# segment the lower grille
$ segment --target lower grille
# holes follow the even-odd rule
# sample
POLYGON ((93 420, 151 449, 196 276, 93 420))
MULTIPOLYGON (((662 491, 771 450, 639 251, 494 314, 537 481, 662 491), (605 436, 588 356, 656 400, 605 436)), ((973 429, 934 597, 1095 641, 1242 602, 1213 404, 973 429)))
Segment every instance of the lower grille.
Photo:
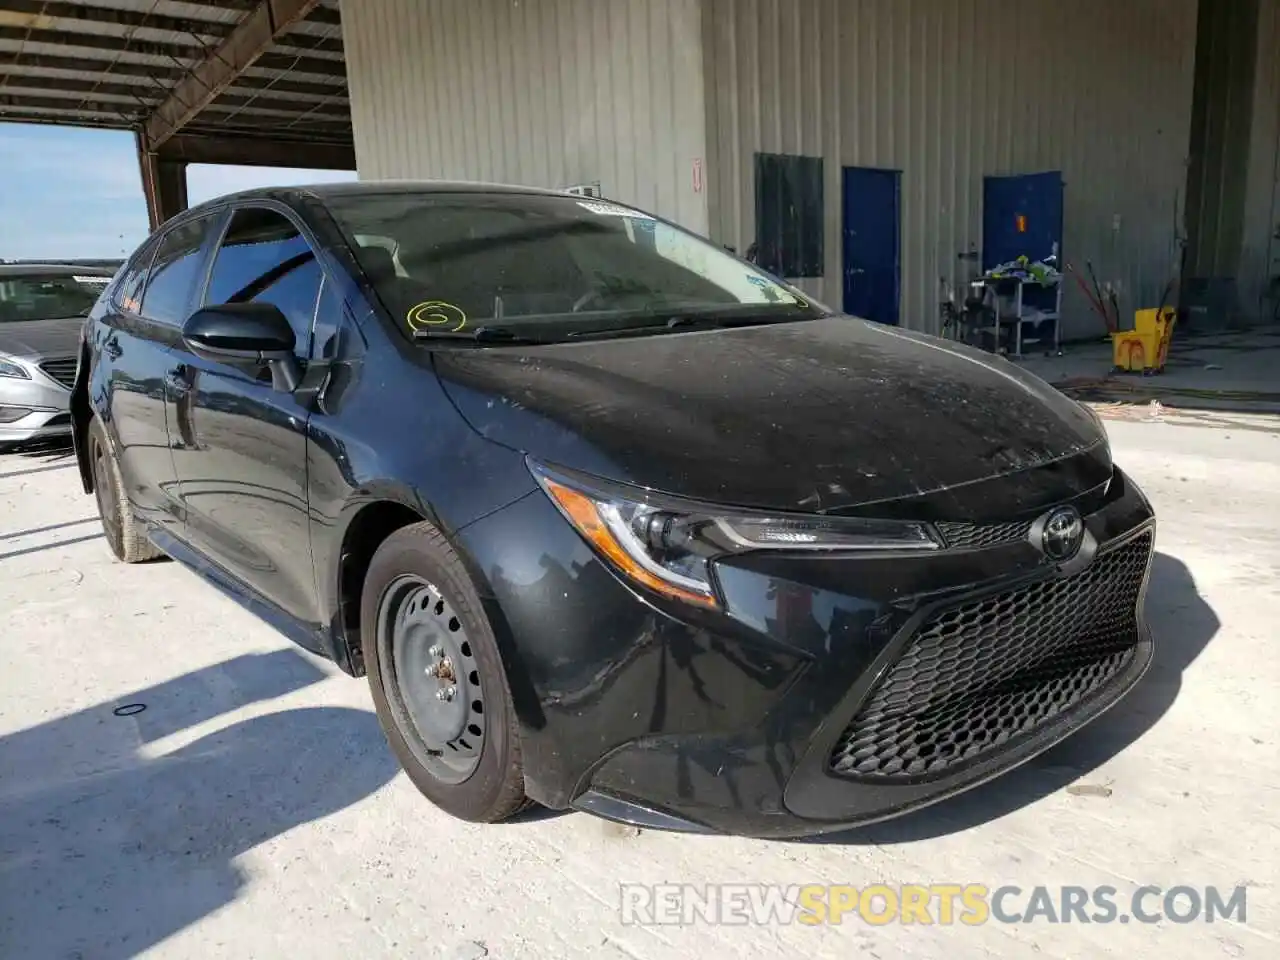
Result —
POLYGON ((936 612, 921 626, 845 730, 831 755, 830 767, 836 774, 881 782, 941 776, 1004 747, 1058 715, 1094 698, 1130 663, 1139 639, 1137 607, 1154 538, 1147 532, 1119 548, 1102 555, 1081 572, 1065 578, 1041 581, 936 612))
POLYGON ((40 369, 57 382, 69 389, 73 390, 77 371, 77 357, 48 360, 40 364, 40 369))

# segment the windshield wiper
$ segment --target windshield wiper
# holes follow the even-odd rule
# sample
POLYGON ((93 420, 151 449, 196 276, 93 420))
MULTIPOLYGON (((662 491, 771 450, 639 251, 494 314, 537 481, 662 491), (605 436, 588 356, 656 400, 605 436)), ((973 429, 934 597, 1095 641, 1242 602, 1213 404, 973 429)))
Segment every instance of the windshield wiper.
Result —
POLYGON ((547 344, 548 340, 518 334, 508 327, 482 325, 469 330, 435 331, 428 329, 415 330, 412 334, 414 340, 418 342, 443 341, 483 344, 499 344, 530 345, 547 344))
POLYGON ((702 325, 722 328, 767 325, 813 319, 811 316, 794 317, 790 316, 763 315, 736 316, 691 314, 654 318, 645 322, 614 327, 604 327, 568 333, 567 337, 575 339, 598 339, 650 332, 659 329, 675 330, 702 325))

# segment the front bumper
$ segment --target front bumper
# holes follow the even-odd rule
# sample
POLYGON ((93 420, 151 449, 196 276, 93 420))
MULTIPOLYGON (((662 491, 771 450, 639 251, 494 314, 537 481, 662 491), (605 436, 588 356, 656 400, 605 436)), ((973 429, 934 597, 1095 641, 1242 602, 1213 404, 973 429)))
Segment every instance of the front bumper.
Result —
POLYGON ((1136 683, 1150 663, 1153 648, 1141 613, 1156 525, 1149 503, 1118 470, 1108 492, 1081 506, 1089 547, 1067 565, 1052 565, 1012 523, 1001 535, 928 556, 839 559, 750 554, 716 570, 727 613, 705 614, 638 597, 600 563, 539 492, 458 534, 487 590, 485 603, 502 645, 521 726, 528 793, 541 802, 654 827, 781 837, 829 832, 892 817, 975 786, 1035 756, 1105 711, 1136 683))
POLYGON ((0 445, 14 444, 69 436, 71 429, 70 404, 70 391, 39 368, 36 364, 23 362, 23 366, 28 369, 32 379, 0 377, 0 445))

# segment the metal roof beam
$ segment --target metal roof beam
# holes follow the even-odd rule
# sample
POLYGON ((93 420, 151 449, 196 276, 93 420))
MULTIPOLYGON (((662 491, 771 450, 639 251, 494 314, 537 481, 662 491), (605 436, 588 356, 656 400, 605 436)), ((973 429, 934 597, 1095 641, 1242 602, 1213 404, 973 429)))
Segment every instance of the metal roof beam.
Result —
MULTIPOLYGON (((147 88, 154 88, 156 81, 172 83, 184 72, 174 67, 79 57, 66 57, 15 51, 0 51, 0 73, 14 77, 25 76, 29 70, 57 70, 88 75, 145 80, 147 88)), ((265 95, 277 93, 322 97, 345 96, 339 86, 330 83, 249 75, 245 74, 236 79, 236 86, 254 90, 262 89, 265 95)), ((254 66, 265 69, 283 69, 285 63, 293 63, 294 57, 280 54, 266 54, 254 66), (272 67, 278 60, 280 67, 272 67)), ((342 63, 311 59, 311 63, 323 63, 330 75, 343 76, 342 63)))
MULTIPOLYGON (((127 98, 142 103, 150 109, 155 107, 165 93, 162 89, 141 84, 111 83, 85 77, 50 77, 8 72, 0 65, 0 78, 8 78, 3 84, 3 91, 56 91, 69 93, 127 98)), ((221 95, 211 107, 252 111, 255 107, 265 109, 328 117, 349 117, 346 97, 334 91, 315 101, 288 99, 278 85, 259 91, 234 89, 221 95)), ((246 78, 239 78, 237 85, 242 84, 246 78)))
POLYGON ((130 104, 118 102, 105 102, 79 101, 74 99, 0 93, 0 110, 9 111, 37 110, 42 111, 61 111, 83 115, 95 115, 111 117, 122 122, 129 123, 141 110, 130 110, 130 104))
POLYGON ((0 29, 0 39, 43 44, 99 50, 114 54, 125 52, 148 56, 183 59, 195 59, 204 56, 204 48, 196 45, 186 45, 135 40, 124 37, 56 29, 33 28, 3 25, 0 29))
MULTIPOLYGON (((23 43, 38 43, 61 47, 102 51, 113 59, 131 55, 161 58, 170 62, 203 64, 206 59, 214 59, 221 47, 230 44, 236 33, 231 33, 217 46, 189 45, 138 40, 130 38, 64 30, 0 25, 0 39, 23 43)), ((342 60, 275 51, 260 58, 260 65, 267 68, 323 76, 343 76, 346 70, 342 60)), ((285 41, 290 48, 301 45, 308 50, 321 50, 333 47, 332 53, 341 51, 341 42, 337 40, 314 41, 310 38, 294 36, 285 41)), ((264 6, 292 6, 305 0, 264 0, 264 6)), ((13 62, 21 63, 43 54, 14 53, 13 62)), ((104 58, 99 60, 98 70, 104 70, 112 61, 104 58)), ((258 14, 250 14, 246 21, 254 19, 258 14)))
POLYGON ((48 18, 92 24, 111 24, 131 28, 142 28, 212 37, 223 37, 234 27, 232 23, 184 18, 132 10, 94 6, 83 3, 60 2, 56 0, 4 0, 3 5, 6 12, 31 17, 30 25, 34 26, 48 18))
POLYGON ((146 121, 143 131, 148 150, 155 150, 194 119, 205 107, 229 87, 245 69, 255 63, 279 37, 316 7, 320 0, 264 0, 243 18, 233 31, 180 81, 146 121))
MULTIPOLYGON (((245 11, 251 9, 258 0, 182 0, 191 5, 223 10, 229 10, 245 11)), ((340 9, 328 6, 319 5, 303 19, 310 22, 338 26, 341 22, 340 9)))
POLYGON ((107 60, 81 57, 65 57, 31 53, 24 51, 0 52, 0 71, 12 75, 21 74, 24 69, 44 69, 98 75, 105 74, 118 77, 134 77, 149 80, 154 78, 162 80, 182 74, 175 68, 171 68, 119 61, 113 63, 107 60))
POLYGON ((257 138, 232 138, 208 137, 191 134, 176 134, 168 139, 159 151, 160 158, 191 163, 224 164, 282 167, 301 167, 315 169, 356 170, 354 147, 349 144, 319 144, 312 142, 297 142, 267 137, 257 138))

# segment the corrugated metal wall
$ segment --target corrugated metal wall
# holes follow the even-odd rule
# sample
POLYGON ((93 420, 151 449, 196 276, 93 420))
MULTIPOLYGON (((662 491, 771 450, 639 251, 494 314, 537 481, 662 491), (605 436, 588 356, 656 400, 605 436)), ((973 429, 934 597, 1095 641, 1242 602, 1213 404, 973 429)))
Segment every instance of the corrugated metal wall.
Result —
POLYGON ((560 188, 600 180, 605 195, 642 206, 705 233, 706 193, 695 189, 694 164, 705 157, 705 123, 699 0, 347 0, 342 10, 358 168, 362 179, 419 178, 475 180, 560 188))
POLYGON ((1241 254, 1239 289, 1243 308, 1252 311, 1272 310, 1274 305, 1263 301, 1269 278, 1280 274, 1280 121, 1280 0, 1262 0, 1257 23, 1257 58, 1253 104, 1252 132, 1248 184, 1244 215, 1244 235, 1241 254))
MULTIPOLYGON (((841 302, 841 169, 845 164, 903 170, 902 323, 916 329, 937 330, 940 276, 962 279, 971 265, 958 260, 959 252, 982 245, 982 176, 1062 169, 1067 180, 1064 251, 1069 261, 1092 259, 1101 277, 1121 281, 1124 309, 1151 304, 1176 269, 1190 130, 1197 0, 1029 0, 1012 6, 999 0, 704 0, 703 30, 708 98, 709 209, 712 237, 742 248, 754 235, 753 156, 758 150, 824 156, 826 276, 800 284, 836 308, 841 302)), ((1064 336, 1102 332, 1073 284, 1066 285, 1064 336)))

